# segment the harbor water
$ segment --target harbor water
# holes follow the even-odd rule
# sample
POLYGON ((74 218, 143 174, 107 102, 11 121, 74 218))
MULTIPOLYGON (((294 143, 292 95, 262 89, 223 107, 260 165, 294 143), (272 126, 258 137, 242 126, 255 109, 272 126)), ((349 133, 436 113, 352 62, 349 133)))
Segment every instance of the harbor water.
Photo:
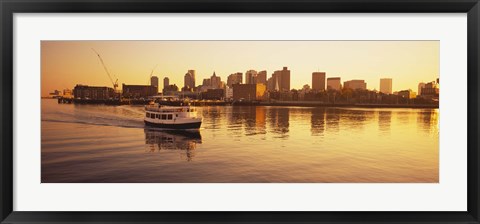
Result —
POLYGON ((380 108, 340 108, 261 106, 214 106, 198 107, 198 114, 204 118, 199 132, 170 131, 148 128, 143 124, 144 106, 125 106, 59 104, 53 99, 42 99, 41 146, 41 183, 439 183, 439 109, 380 108))

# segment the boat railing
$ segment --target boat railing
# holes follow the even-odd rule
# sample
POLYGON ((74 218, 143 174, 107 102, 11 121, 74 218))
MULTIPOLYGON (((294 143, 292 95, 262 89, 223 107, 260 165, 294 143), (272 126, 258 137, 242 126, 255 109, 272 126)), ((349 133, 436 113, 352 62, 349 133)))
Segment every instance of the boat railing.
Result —
POLYGON ((166 108, 151 106, 147 106, 144 108, 148 111, 159 112, 166 113, 181 112, 185 112, 189 111, 185 108, 166 108))

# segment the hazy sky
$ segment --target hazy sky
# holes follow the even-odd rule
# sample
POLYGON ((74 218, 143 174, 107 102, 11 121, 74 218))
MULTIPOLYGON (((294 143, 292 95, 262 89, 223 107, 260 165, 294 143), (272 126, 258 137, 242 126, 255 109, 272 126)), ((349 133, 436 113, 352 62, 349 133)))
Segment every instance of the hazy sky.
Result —
POLYGON ((276 70, 280 70, 286 65, 291 71, 291 88, 301 89, 304 84, 311 85, 312 72, 321 71, 326 72, 327 77, 341 77, 342 82, 354 79, 366 80, 368 89, 379 89, 379 78, 393 78, 393 91, 408 89, 417 90, 418 83, 432 81, 439 77, 439 41, 434 41, 42 41, 41 47, 42 61, 42 97, 56 89, 61 90, 67 88, 71 89, 77 84, 82 84, 98 86, 112 86, 98 58, 91 48, 99 52, 111 73, 117 76, 120 89, 122 84, 149 84, 149 77, 152 69, 158 64, 153 74, 159 77, 160 88, 163 88, 163 77, 170 77, 170 83, 183 88, 183 78, 188 69, 196 69, 196 85, 201 85, 204 78, 209 78, 214 72, 226 82, 228 75, 237 72, 244 73, 248 70, 267 70, 268 78, 276 70))

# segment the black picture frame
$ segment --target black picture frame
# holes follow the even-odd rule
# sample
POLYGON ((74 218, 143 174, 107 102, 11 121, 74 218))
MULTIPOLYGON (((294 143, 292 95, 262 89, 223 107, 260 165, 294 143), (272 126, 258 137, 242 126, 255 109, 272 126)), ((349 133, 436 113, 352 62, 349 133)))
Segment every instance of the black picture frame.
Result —
POLYGON ((1 18, 1 36, 0 47, 2 51, 0 63, 1 73, 0 79, 1 87, 0 95, 1 103, 0 112, 1 132, 0 139, 1 145, 0 188, 0 220, 4 223, 150 223, 361 223, 471 223, 480 223, 479 214, 479 135, 478 131, 479 93, 479 16, 480 8, 478 0, 338 0, 228 0, 224 1, 216 0, 89 0, 82 1, 52 0, 0 0, 1 18), (13 211, 13 128, 13 50, 13 13, 85 13, 165 13, 175 12, 186 13, 324 13, 453 13, 462 12, 468 14, 468 169, 468 211, 464 212, 234 212, 71 212, 29 212, 13 211))

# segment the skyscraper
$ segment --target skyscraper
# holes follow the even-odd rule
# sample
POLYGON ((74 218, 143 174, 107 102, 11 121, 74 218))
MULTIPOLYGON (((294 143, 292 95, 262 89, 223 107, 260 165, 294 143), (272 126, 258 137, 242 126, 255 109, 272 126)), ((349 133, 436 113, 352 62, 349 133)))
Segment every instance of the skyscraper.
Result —
POLYGON ((152 86, 156 88, 158 94, 158 89, 159 85, 157 84, 159 84, 159 80, 157 76, 153 76, 150 78, 151 86, 152 86))
POLYGON ((259 72, 258 71, 256 83, 259 83, 267 85, 267 71, 264 70, 259 72))
POLYGON ((383 78, 381 79, 380 80, 380 92, 386 94, 392 94, 392 79, 390 78, 383 78))
POLYGON ((312 75, 312 89, 315 91, 324 91, 325 89, 325 85, 326 73, 324 72, 313 72, 312 75))
POLYGON ((283 67, 283 70, 278 70, 276 71, 272 74, 274 90, 279 91, 290 91, 290 71, 287 67, 283 67))
POLYGON ((422 82, 418 84, 418 95, 422 95, 422 88, 424 88, 426 84, 422 82))
POLYGON ((337 91, 341 90, 342 86, 341 88, 341 78, 339 77, 330 77, 332 78, 327 78, 327 90, 331 89, 332 90, 337 90, 337 91))
POLYGON ((352 80, 344 82, 344 88, 349 88, 354 90, 358 89, 362 90, 366 90, 366 84, 364 80, 352 80))
POLYGON ((210 79, 211 84, 211 88, 216 89, 222 88, 221 87, 221 77, 217 76, 216 76, 215 72, 214 72, 210 79))
POLYGON ((190 73, 192 78, 191 87, 195 87, 196 83, 195 78, 196 78, 196 74, 195 70, 188 70, 188 73, 190 73))
POLYGON ((150 78, 151 86, 153 86, 158 88, 159 80, 157 76, 153 76, 150 78))
POLYGON ((231 87, 229 88, 233 87, 233 84, 242 84, 242 81, 243 77, 242 79, 243 74, 240 72, 236 72, 238 73, 234 73, 228 76, 227 81, 227 86, 231 87))
POLYGON ((287 69, 287 67, 283 67, 283 69, 281 75, 282 77, 281 82, 282 80, 280 90, 283 91, 290 91, 290 70, 287 69))
POLYGON ((248 70, 245 74, 245 83, 248 84, 256 84, 257 75, 257 71, 253 70, 248 70))
POLYGON ((189 88, 194 88, 195 86, 195 70, 188 70, 184 77, 184 88, 188 89, 189 88))
POLYGON ((163 80, 163 87, 164 89, 168 87, 169 85, 169 78, 167 77, 166 76, 163 80))

